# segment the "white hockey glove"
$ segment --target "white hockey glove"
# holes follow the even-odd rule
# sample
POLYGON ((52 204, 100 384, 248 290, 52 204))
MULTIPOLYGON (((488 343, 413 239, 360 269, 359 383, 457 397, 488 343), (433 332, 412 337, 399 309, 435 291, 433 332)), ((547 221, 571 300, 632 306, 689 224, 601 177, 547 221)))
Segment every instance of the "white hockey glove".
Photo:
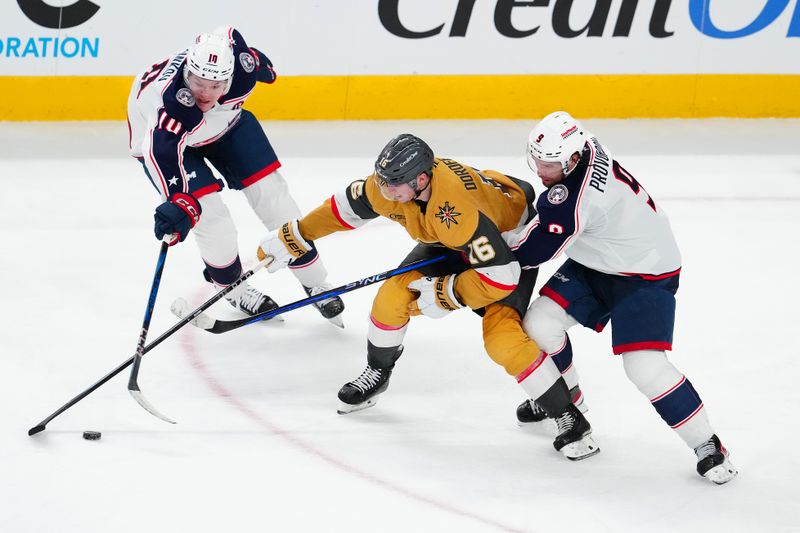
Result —
POLYGON ((463 306, 456 297, 454 289, 455 274, 438 277, 424 277, 409 283, 408 288, 419 293, 419 298, 409 304, 410 315, 414 316, 422 314, 431 318, 440 318, 463 306))
POLYGON ((305 240, 299 230, 299 224, 297 220, 293 220, 284 224, 278 229, 271 232, 263 239, 257 251, 258 260, 263 260, 268 256, 274 257, 272 263, 268 265, 267 270, 270 272, 276 272, 287 266, 290 261, 301 258, 312 250, 312 246, 305 240))

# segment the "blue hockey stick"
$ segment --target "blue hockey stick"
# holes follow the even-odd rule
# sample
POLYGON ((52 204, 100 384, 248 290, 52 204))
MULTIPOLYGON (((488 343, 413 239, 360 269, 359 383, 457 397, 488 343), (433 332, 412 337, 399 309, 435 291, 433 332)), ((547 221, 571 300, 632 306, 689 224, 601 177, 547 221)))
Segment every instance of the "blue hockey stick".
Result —
POLYGON ((133 362, 128 384, 128 390, 132 397, 147 411, 158 418, 168 423, 175 424, 176 422, 158 411, 143 395, 138 384, 138 377, 142 356, 144 355, 145 343, 152 316, 169 246, 166 238, 162 243, 153 280, 137 345, 136 351, 133 357, 133 362))
MULTIPOLYGON (((383 281, 395 276, 444 260, 448 257, 443 255, 432 258, 420 260, 400 267, 377 274, 331 289, 292 303, 242 319, 232 320, 221 320, 215 319, 205 314, 199 314, 190 322, 195 326, 210 332, 218 334, 223 333, 251 324, 272 318, 283 313, 352 291, 383 281)), ((177 300, 173 303, 172 310, 178 317, 185 317, 185 302, 177 300)))

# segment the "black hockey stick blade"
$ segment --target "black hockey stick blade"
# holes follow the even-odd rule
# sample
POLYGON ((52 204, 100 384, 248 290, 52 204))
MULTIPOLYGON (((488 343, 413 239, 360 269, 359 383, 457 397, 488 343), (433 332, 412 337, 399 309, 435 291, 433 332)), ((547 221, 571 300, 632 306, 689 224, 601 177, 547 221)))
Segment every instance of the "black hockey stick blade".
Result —
MULTIPOLYGON (((192 320, 200 316, 203 312, 253 275, 259 270, 271 263, 272 257, 260 262, 253 268, 243 274, 229 286, 221 290, 167 330, 142 350, 141 356, 149 352, 192 320)), ((135 356, 131 356, 103 377, 74 397, 36 425, 28 430, 28 435, 32 436, 45 430, 47 425, 58 416, 75 405, 128 367, 134 362, 135 356)))
POLYGON ((169 246, 169 239, 165 237, 162 243, 155 273, 153 279, 140 334, 137 342, 137 346, 129 379, 128 388, 131 395, 141 407, 154 416, 168 423, 175 424, 176 422, 162 414, 142 395, 138 382, 138 377, 145 344, 155 306, 157 296, 169 246))
POLYGON ((176 424, 176 421, 159 412, 143 395, 140 390, 135 390, 129 389, 130 394, 140 406, 141 406, 147 411, 156 417, 168 423, 172 424, 176 424))
MULTIPOLYGON (((447 256, 437 256, 437 257, 421 260, 349 283, 285 305, 277 308, 242 319, 232 320, 220 320, 198 313, 192 318, 191 323, 197 327, 216 334, 221 334, 257 322, 270 319, 276 316, 307 305, 365 287, 372 284, 384 281, 392 277, 435 263, 445 260, 447 256)), ((179 305, 180 299, 173 302, 172 311, 179 317, 184 316, 184 308, 179 305)))
POLYGON ((40 424, 33 427, 28 430, 28 435, 31 436, 36 434, 46 429, 46 425, 40 424))

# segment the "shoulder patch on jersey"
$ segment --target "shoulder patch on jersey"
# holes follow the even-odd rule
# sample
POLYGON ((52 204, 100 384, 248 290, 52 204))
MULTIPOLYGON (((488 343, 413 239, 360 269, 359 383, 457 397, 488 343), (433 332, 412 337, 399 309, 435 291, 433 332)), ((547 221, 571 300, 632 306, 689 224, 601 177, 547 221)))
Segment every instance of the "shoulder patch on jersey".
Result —
POLYGON ((562 184, 557 184, 550 188, 547 193, 547 199, 551 204, 556 205, 563 203, 567 198, 569 194, 568 188, 562 184))
POLYGON ((195 105, 195 99, 191 92, 188 88, 180 88, 176 93, 176 100, 183 105, 187 107, 191 107, 195 105))
POLYGON ((239 60, 241 65, 245 72, 250 73, 255 69, 255 61, 253 57, 250 53, 246 52, 239 53, 239 60))
POLYGON ((456 218, 462 214, 455 211, 455 206, 450 206, 449 201, 446 201, 444 206, 439 206, 438 209, 439 211, 435 215, 440 221, 446 225, 449 230, 451 224, 458 224, 456 218))

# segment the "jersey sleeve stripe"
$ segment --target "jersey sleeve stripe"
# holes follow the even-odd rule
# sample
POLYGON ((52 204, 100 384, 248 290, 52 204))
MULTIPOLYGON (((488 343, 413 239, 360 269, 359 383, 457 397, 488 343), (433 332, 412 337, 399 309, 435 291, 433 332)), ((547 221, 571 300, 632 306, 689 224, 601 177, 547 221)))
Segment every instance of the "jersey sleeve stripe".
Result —
POLYGON ((478 271, 477 273, 481 281, 493 287, 503 290, 509 291, 513 291, 517 286, 517 284, 504 284, 494 280, 478 271))
POLYGON ((333 214, 342 226, 348 229, 355 229, 356 226, 351 224, 343 217, 336 200, 336 195, 331 196, 331 207, 333 214))
POLYGON ((158 178, 162 193, 167 197, 169 196, 169 192, 167 184, 165 180, 162 172, 156 160, 153 150, 154 143, 153 138, 153 134, 155 133, 155 129, 150 129, 150 137, 151 139, 149 144, 148 157, 155 171, 158 178))

